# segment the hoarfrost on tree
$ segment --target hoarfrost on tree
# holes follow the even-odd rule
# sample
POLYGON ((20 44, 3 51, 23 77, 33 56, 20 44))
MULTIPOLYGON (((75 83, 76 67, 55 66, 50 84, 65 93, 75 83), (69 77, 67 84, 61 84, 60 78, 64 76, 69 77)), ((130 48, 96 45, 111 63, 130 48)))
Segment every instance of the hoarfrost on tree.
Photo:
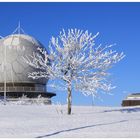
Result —
MULTIPOLYGON (((107 79, 108 75, 109 75, 108 70, 109 69, 116 63, 120 61, 124 56, 123 51, 122 53, 118 53, 110 48, 115 45, 107 45, 103 48, 101 44, 95 47, 95 38, 98 36, 99 32, 95 35, 93 35, 87 31, 80 30, 76 29, 69 29, 67 32, 63 29, 60 33, 58 37, 52 37, 50 42, 49 45, 49 53, 45 50, 41 48, 37 48, 38 52, 34 52, 32 56, 28 56, 24 58, 26 62, 27 63, 31 66, 38 69, 38 70, 31 73, 30 72, 28 76, 35 79, 40 78, 48 78, 53 80, 56 79, 62 80, 67 88, 68 92, 68 109, 70 105, 71 107, 71 93, 73 89, 77 90, 84 94, 85 95, 91 95, 96 96, 98 91, 100 90, 105 91, 109 91, 114 88, 111 84, 107 79)), ((70 108, 70 112, 67 114, 70 114, 71 110, 70 108)))

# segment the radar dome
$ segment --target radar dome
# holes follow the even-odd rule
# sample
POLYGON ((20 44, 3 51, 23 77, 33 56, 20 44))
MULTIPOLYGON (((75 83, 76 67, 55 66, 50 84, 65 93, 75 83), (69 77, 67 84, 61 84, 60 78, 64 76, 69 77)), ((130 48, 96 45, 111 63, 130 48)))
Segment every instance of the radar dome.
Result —
MULTIPOLYGON (((30 98, 35 98, 39 96, 40 95, 49 99, 53 96, 55 96, 55 94, 53 93, 47 92, 46 86, 48 79, 43 78, 39 79, 36 79, 28 78, 28 73, 35 71, 37 71, 38 70, 30 66, 25 62, 24 61, 24 57, 33 55, 33 52, 36 52, 38 47, 41 48, 45 49, 45 47, 37 40, 35 38, 25 34, 19 34, 21 33, 17 34, 13 34, 0 39, 0 96, 3 96, 5 92, 5 82, 6 84, 6 96, 13 99, 18 98, 24 95, 25 95, 30 98)), ((48 104, 48 99, 47 102, 48 104)))
POLYGON ((28 35, 22 34, 13 34, 0 39, 0 66, 1 64, 0 73, 1 71, 0 78, 0 83, 4 82, 4 76, 2 73, 4 70, 4 64, 5 60, 3 59, 6 59, 6 79, 7 83, 11 82, 18 83, 40 83, 45 84, 47 81, 45 79, 41 79, 33 80, 32 78, 28 78, 28 73, 31 72, 36 71, 36 70, 23 61, 23 57, 31 55, 36 51, 38 47, 43 48, 45 47, 37 40, 35 38, 28 35))

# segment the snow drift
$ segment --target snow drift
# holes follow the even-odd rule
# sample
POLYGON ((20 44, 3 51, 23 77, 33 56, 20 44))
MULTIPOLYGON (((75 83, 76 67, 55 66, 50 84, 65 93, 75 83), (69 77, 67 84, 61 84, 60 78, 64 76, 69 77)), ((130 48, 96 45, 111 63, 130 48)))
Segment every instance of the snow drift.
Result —
POLYGON ((22 105, 10 104, 4 105, 0 104, 0 137, 5 137, 9 138, 14 137, 14 138, 19 137, 23 138, 27 137, 36 138, 60 137, 71 138, 77 137, 81 138, 88 137, 86 138, 101 137, 140 137, 140 107, 124 107, 126 108, 118 107, 107 107, 85 106, 73 106, 73 111, 71 116, 67 115, 67 107, 64 105, 22 105))

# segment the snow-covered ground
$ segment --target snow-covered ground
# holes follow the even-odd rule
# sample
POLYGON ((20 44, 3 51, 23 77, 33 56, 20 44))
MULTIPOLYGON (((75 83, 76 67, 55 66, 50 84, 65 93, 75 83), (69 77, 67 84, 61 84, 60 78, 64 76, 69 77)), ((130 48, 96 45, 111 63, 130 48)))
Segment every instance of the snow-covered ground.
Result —
POLYGON ((67 106, 45 105, 11 105, 0 105, 0 137, 31 137, 36 138, 59 137, 84 137, 88 138, 99 137, 140 137, 140 107, 131 107, 127 108, 117 107, 113 107, 79 106, 72 106, 72 115, 67 115, 66 112, 67 106))

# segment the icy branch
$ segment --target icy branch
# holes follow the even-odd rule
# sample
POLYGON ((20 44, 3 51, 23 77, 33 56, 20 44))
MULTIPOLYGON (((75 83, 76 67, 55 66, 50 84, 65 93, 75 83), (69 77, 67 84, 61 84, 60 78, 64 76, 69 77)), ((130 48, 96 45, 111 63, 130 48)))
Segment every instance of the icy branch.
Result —
POLYGON ((87 31, 85 31, 77 29, 68 29, 70 30, 66 31, 63 29, 60 33, 58 37, 52 37, 49 44, 49 53, 45 50, 41 48, 37 48, 38 52, 34 52, 32 56, 27 56, 27 57, 23 59, 31 66, 37 69, 37 70, 31 73, 29 73, 29 77, 31 77, 35 79, 44 77, 45 78, 55 79, 59 79, 65 82, 66 86, 68 84, 66 83, 71 83, 72 88, 82 92, 83 94, 88 95, 95 95, 97 94, 99 90, 105 91, 107 92, 114 88, 111 84, 107 82, 107 78, 109 74, 108 71, 112 66, 124 58, 125 55, 123 53, 118 53, 110 48, 115 45, 114 44, 110 45, 107 45, 103 48, 101 44, 99 46, 95 47, 95 40, 99 33, 95 35, 93 35, 87 31))

